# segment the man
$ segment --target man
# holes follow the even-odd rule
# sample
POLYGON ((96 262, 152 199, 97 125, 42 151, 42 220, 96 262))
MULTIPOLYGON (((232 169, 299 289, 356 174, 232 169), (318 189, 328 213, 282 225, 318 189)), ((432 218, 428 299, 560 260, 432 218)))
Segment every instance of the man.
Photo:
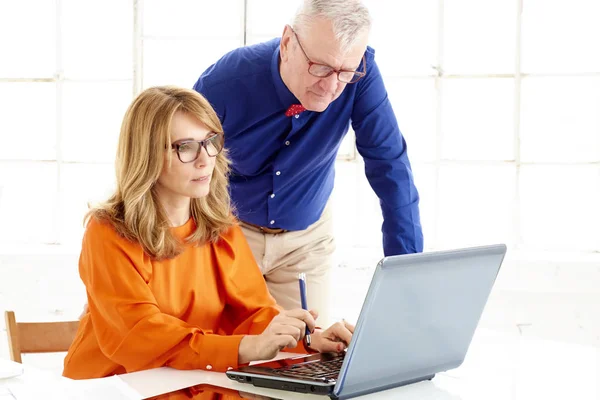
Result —
POLYGON ((380 202, 384 218, 382 230, 384 253, 390 255, 423 251, 423 240, 418 206, 419 196, 414 184, 405 142, 400 132, 371 48, 367 44, 370 28, 370 17, 367 9, 357 0, 305 0, 295 17, 292 26, 286 26, 280 39, 234 50, 223 57, 202 74, 194 87, 210 101, 222 121, 227 148, 232 161, 231 194, 243 230, 273 296, 282 307, 288 309, 300 306, 298 273, 305 272, 307 276, 308 306, 320 312, 319 322, 329 324, 328 281, 334 247, 329 199, 334 183, 334 166, 338 148, 351 123, 356 135, 356 145, 365 162, 366 175, 380 202))

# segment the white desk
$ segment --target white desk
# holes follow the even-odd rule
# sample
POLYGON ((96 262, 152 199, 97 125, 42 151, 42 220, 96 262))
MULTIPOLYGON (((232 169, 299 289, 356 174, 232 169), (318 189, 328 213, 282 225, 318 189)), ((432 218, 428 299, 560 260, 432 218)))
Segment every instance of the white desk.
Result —
MULTIPOLYGON (((397 399, 402 400, 523 400, 537 399, 552 400, 574 399, 579 400, 600 400, 600 348, 542 340, 486 331, 481 331, 476 335, 464 364, 458 369, 439 374, 430 382, 422 382, 360 397, 365 400, 397 399)), ((300 399, 323 400, 327 397, 259 388, 231 381, 223 374, 204 371, 179 371, 168 368, 160 368, 155 370, 144 371, 118 376, 122 381, 142 396, 148 397, 179 389, 184 386, 191 386, 203 383, 276 398, 295 400, 300 399)), ((49 378, 47 373, 25 368, 25 374, 17 378, 0 381, 0 400, 12 400, 10 396, 3 394, 3 386, 17 379, 35 385, 39 382, 49 378)))

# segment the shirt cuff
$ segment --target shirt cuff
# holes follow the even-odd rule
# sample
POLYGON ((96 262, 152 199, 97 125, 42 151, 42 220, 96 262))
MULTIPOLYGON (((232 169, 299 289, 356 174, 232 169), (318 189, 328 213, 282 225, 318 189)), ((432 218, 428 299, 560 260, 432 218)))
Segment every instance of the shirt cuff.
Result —
POLYGON ((288 351, 292 353, 303 354, 313 354, 318 353, 320 352, 310 347, 306 347, 304 340, 300 340, 302 341, 299 341, 296 347, 292 349, 288 350, 289 349, 285 349, 282 351, 288 351))
POLYGON ((193 350, 207 363, 201 369, 218 372, 224 372, 230 369, 238 368, 239 350, 240 343, 244 335, 232 335, 226 336, 211 334, 207 335, 197 335, 191 340, 190 345, 193 350))

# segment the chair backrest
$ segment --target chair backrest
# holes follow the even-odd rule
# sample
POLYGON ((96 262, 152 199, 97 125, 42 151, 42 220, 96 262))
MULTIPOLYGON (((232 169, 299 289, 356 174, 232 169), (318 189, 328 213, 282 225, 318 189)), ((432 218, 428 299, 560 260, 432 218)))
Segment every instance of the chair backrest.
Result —
POLYGON ((12 311, 6 311, 5 316, 10 356, 13 361, 22 363, 21 353, 38 353, 59 352, 68 351, 78 329, 79 321, 52 322, 32 323, 17 323, 14 312, 12 311))

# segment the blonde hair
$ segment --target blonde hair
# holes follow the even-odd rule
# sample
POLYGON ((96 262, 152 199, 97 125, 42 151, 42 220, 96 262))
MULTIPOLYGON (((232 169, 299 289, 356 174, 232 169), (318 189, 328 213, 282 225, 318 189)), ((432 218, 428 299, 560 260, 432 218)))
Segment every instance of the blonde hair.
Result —
POLYGON ((304 0, 294 16, 292 23, 293 29, 298 32, 302 32, 309 27, 315 18, 322 17, 332 22, 334 34, 343 52, 348 51, 359 37, 365 32, 370 31, 371 23, 370 13, 364 4, 359 0, 304 0))
MULTIPOLYGON (((179 111, 191 114, 215 133, 223 133, 222 126, 214 110, 205 98, 194 90, 168 86, 148 88, 140 93, 127 110, 121 127, 116 160, 116 191, 107 201, 91 209, 86 216, 86 223, 91 217, 107 221, 112 224, 120 235, 141 245, 146 253, 154 259, 172 258, 182 252, 182 242, 171 234, 166 212, 158 200, 155 185, 165 165, 165 152, 167 151, 167 169, 173 161, 179 162, 171 150, 171 124, 174 114, 179 111)), ((191 214, 196 224, 196 230, 184 241, 197 244, 218 240, 219 236, 234 224, 228 187, 229 161, 226 150, 217 155, 208 196, 191 199, 191 214)))

